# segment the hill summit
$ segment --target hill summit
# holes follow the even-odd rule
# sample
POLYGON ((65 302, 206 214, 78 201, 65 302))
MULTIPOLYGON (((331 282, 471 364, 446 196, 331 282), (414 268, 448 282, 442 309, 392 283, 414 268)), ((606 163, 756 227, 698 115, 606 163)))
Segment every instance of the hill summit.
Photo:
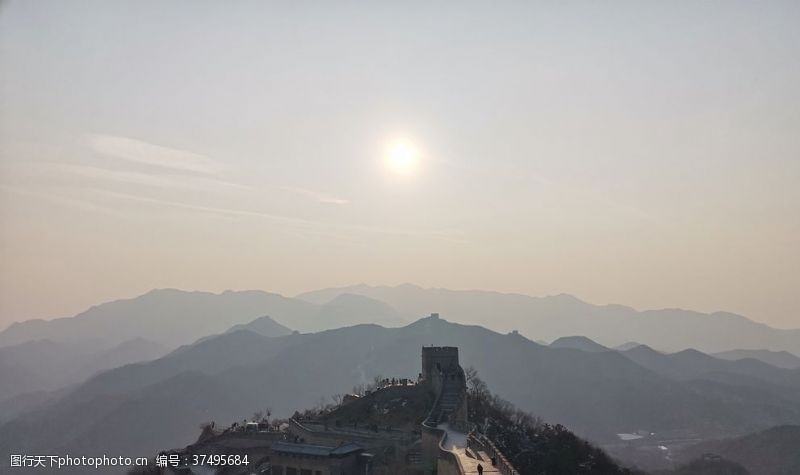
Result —
POLYGON ((334 396, 334 403, 299 412, 287 419, 270 419, 270 411, 255 413, 252 419, 234 423, 223 429, 217 428, 213 422, 205 426, 198 441, 182 450, 161 452, 156 458, 156 465, 177 470, 196 469, 198 465, 214 466, 215 462, 206 463, 205 454, 218 454, 231 460, 225 474, 265 473, 278 474, 314 473, 419 474, 434 473, 460 475, 476 473, 516 475, 527 473, 627 474, 634 473, 619 467, 601 450, 581 440, 562 426, 547 425, 491 394, 474 370, 465 371, 460 365, 458 347, 424 346, 422 350, 421 371, 416 378, 396 377, 375 379, 371 384, 354 388, 353 393, 334 396), (526 456, 518 458, 519 468, 514 466, 507 455, 509 451, 526 456))

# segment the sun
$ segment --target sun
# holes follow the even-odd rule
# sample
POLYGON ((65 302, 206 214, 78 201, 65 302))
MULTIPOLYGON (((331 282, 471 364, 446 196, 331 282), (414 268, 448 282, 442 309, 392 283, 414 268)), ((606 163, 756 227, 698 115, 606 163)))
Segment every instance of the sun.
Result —
POLYGON ((413 173, 417 170, 419 163, 419 153, 414 146, 406 142, 394 142, 389 148, 386 158, 386 163, 389 170, 394 173, 400 175, 409 175, 413 173))

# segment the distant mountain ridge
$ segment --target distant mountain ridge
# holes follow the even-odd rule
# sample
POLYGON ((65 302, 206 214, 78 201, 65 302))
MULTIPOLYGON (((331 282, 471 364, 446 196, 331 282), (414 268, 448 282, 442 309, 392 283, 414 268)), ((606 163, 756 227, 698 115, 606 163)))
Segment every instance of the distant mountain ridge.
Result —
POLYGON ((788 475, 800 473, 800 425, 787 425, 772 428, 738 437, 706 442, 691 446, 678 453, 680 459, 690 459, 706 454, 716 454, 741 465, 752 475, 788 475))
POLYGON ((743 386, 752 386, 763 388, 769 385, 781 386, 800 391, 800 371, 792 370, 776 367, 755 359, 746 359, 735 361, 719 359, 695 350, 691 349, 669 354, 658 352, 644 345, 642 345, 620 353, 640 365, 666 377, 678 380, 690 381, 699 379, 714 380, 724 382, 736 377, 736 384, 743 386))
POLYGON ((613 349, 620 351, 624 351, 637 347, 637 346, 641 346, 641 343, 630 341, 614 347, 613 349))
POLYGON ((728 360, 739 360, 749 358, 756 359, 775 366, 790 369, 800 368, 800 357, 786 351, 752 350, 743 350, 733 350, 711 354, 715 357, 728 360))
POLYGON ((564 348, 575 349, 588 352, 612 351, 610 349, 602 345, 601 345, 586 337, 580 336, 570 336, 568 337, 562 337, 555 340, 548 345, 550 348, 564 348))
POLYGON ((368 382, 378 375, 409 377, 419 373, 419 347, 432 344, 459 347, 462 364, 475 367, 481 376, 502 397, 550 421, 560 423, 598 442, 616 441, 616 433, 644 429, 664 435, 694 433, 697 438, 739 434, 780 424, 800 424, 800 373, 767 366, 760 378, 752 377, 750 363, 723 361, 705 367, 710 373, 684 374, 684 362, 659 353, 656 358, 667 358, 652 370, 616 351, 589 352, 567 348, 549 348, 512 333, 503 335, 478 326, 462 325, 435 318, 425 318, 401 328, 360 325, 314 333, 267 337, 245 330, 224 333, 180 348, 160 359, 103 372, 78 387, 0 426, 0 464, 6 463, 9 454, 35 450, 58 453, 86 450, 134 455, 188 444, 197 434, 198 423, 211 420, 224 424, 255 410, 271 407, 275 415, 288 415, 296 409, 315 405, 321 397, 348 392, 353 385, 368 382))
POLYGON ((111 348, 101 350, 72 343, 55 342, 48 340, 37 340, 0 348, 0 401, 26 394, 41 391, 51 391, 72 384, 80 382, 101 371, 111 369, 131 363, 155 359, 164 355, 169 351, 164 345, 138 338, 129 340, 111 348))
POLYGON ((251 331, 260 335, 270 337, 283 336, 291 334, 292 330, 285 326, 277 322, 268 316, 262 316, 248 323, 235 325, 226 331, 225 333, 230 333, 243 330, 251 331))
POLYGON ((322 305, 259 290, 227 291, 217 294, 213 293, 172 289, 156 289, 134 298, 112 301, 94 306, 76 316, 47 320, 30 320, 13 324, 0 333, 0 347, 36 340, 46 339, 56 342, 77 343, 98 348, 108 348, 132 339, 143 338, 173 348, 207 336, 221 333, 238 324, 246 324, 261 316, 267 315, 286 327, 303 332, 321 330, 363 323, 403 324, 408 322, 387 304, 360 295, 342 296, 322 305))
POLYGON ((405 316, 422 315, 437 311, 451 316, 461 323, 483 325, 502 332, 517 330, 531 339, 551 341, 564 336, 573 335, 585 336, 606 347, 613 347, 633 341, 654 345, 666 351, 678 351, 688 348, 696 348, 704 352, 713 353, 743 348, 787 351, 800 356, 800 329, 787 330, 773 328, 732 313, 718 312, 710 314, 678 309, 647 310, 641 311, 622 305, 592 305, 567 294, 545 297, 535 297, 519 294, 472 290, 461 291, 435 288, 424 288, 410 284, 395 286, 372 286, 361 284, 349 287, 323 289, 300 294, 296 298, 317 303, 326 302, 343 293, 363 295, 386 303, 405 316))
MULTIPOLYGON (((313 291, 292 298, 261 291, 190 292, 172 289, 154 290, 138 297, 99 304, 73 317, 50 320, 30 320, 13 324, 0 333, 0 347, 44 339, 56 342, 79 343, 99 349, 106 349, 129 340, 140 338, 173 347, 224 331, 236 325, 246 324, 259 317, 269 315, 277 322, 293 330, 307 332, 365 323, 375 323, 389 327, 401 326, 421 316, 434 312, 450 315, 461 323, 483 325, 502 332, 516 330, 533 339, 548 341, 571 335, 581 335, 609 348, 632 342, 642 342, 672 352, 694 347, 709 354, 742 349, 780 351, 800 356, 800 330, 775 329, 737 315, 719 312, 711 314, 675 309, 639 311, 620 305, 592 305, 568 295, 541 297, 483 291, 457 291, 442 289, 426 289, 409 284, 393 287, 373 287, 362 284, 357 286, 313 291)), ((765 360, 777 362, 771 355, 763 354, 765 360)))
MULTIPOLYGON (((159 289, 134 298, 114 301, 94 306, 76 316, 51 320, 33 320, 14 324, 0 333, 0 409, 26 408, 30 401, 50 399, 44 392, 52 391, 78 383, 97 372, 162 356, 174 348, 229 331, 250 330, 265 336, 282 336, 297 330, 309 332, 373 322, 396 326, 405 323, 395 310, 386 304, 360 295, 342 295, 323 305, 319 305, 262 291, 228 291, 217 294, 206 292, 189 292, 172 289, 159 289), (31 394, 30 400, 18 399, 26 394, 31 394), (279 321, 265 315, 275 316, 279 321)), ((0 414, 1 420, 9 414, 0 414)))

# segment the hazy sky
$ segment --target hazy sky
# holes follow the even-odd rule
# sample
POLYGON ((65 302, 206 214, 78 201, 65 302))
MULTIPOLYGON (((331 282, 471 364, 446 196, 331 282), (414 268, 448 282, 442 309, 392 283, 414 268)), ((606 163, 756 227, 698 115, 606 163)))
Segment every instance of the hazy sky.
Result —
POLYGON ((800 326, 800 1, 612 2, 123 2, 105 1, 9 1, 0 3, 0 328, 13 320, 70 315, 101 301, 140 294, 155 287, 213 290, 257 288, 289 294, 320 287, 365 283, 489 289, 543 295, 567 292, 596 303, 734 311, 781 328, 800 326), (400 143, 412 164, 401 174, 386 160, 400 143))

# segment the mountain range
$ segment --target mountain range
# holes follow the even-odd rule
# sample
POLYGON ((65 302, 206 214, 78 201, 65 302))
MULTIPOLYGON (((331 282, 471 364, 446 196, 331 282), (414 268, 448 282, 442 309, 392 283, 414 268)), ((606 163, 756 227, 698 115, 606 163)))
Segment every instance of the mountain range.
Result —
MULTIPOLYGON (((155 359, 168 353, 169 349, 160 344, 139 338, 134 338, 108 349, 99 350, 74 343, 64 343, 47 340, 37 340, 0 348, 0 402, 19 396, 41 391, 52 391, 86 379, 96 373, 135 362, 155 359)), ((7 414, 0 410, 0 421, 7 414)))
POLYGON ((565 336, 555 340, 548 345, 551 348, 567 348, 590 352, 610 351, 610 349, 604 346, 599 344, 588 338, 583 336, 565 336))
POLYGON ((774 366, 790 369, 800 368, 800 357, 786 351, 754 350, 746 350, 738 349, 713 354, 714 357, 729 360, 738 360, 751 358, 759 360, 774 366))
POLYGON ((41 340, 65 343, 78 343, 84 347, 107 349, 127 341, 140 338, 173 348, 228 329, 266 315, 291 330, 310 332, 363 323, 373 323, 390 327, 401 326, 432 312, 438 312, 460 323, 482 325, 504 333, 515 329, 530 339, 551 341, 573 335, 586 337, 606 347, 629 345, 638 342, 672 352, 692 348, 708 353, 719 353, 722 358, 752 357, 785 367, 797 367, 800 357, 800 329, 790 330, 772 328, 738 315, 720 312, 708 314, 678 309, 638 311, 622 305, 593 305, 568 295, 541 297, 483 291, 458 291, 443 289, 428 289, 406 284, 394 287, 361 285, 308 292, 293 298, 261 291, 228 291, 218 294, 167 289, 154 290, 138 297, 99 304, 73 317, 50 320, 30 320, 12 324, 0 333, 0 347, 41 340))
POLYGON ((595 306, 566 295, 542 298, 480 291, 454 291, 411 286, 373 287, 359 286, 310 292, 294 298, 258 291, 211 293, 162 289, 133 298, 98 305, 74 317, 16 323, 0 333, 0 460, 8 460, 7 454, 28 450, 58 453, 115 453, 139 456, 192 442, 199 424, 212 419, 224 424, 265 408, 284 416, 379 376, 414 377, 419 370, 419 348, 426 345, 458 345, 464 366, 472 366, 500 396, 546 420, 561 423, 631 463, 660 465, 667 461, 657 447, 668 447, 670 456, 698 442, 735 437, 781 425, 800 424, 800 368, 794 355, 800 339, 796 330, 778 330, 729 314, 703 314, 681 310, 639 311, 618 305, 595 306), (624 433, 648 434, 635 446, 618 438, 624 433), (436 310, 455 321, 417 316, 436 310), (646 458, 642 445, 654 448, 646 458))
POLYGON ((384 303, 360 295, 341 295, 322 305, 261 291, 227 291, 217 294, 206 292, 191 292, 172 289, 157 289, 137 297, 109 302, 94 306, 76 316, 49 320, 29 320, 13 324, 0 333, 0 347, 43 339, 66 343, 76 343, 86 347, 108 348, 136 338, 142 338, 173 348, 207 336, 220 333, 235 325, 246 324, 259 317, 267 315, 293 330, 304 331, 316 331, 361 323, 374 323, 390 326, 402 325, 410 321, 399 317, 396 311, 384 303))
POLYGON ((360 295, 384 302, 406 317, 420 316, 437 311, 460 323, 481 325, 503 332, 515 330, 532 339, 550 341, 564 336, 577 335, 585 336, 607 347, 613 347, 632 341, 653 345, 664 351, 677 351, 692 348, 711 353, 740 349, 786 351, 800 356, 800 329, 787 330, 774 328, 750 320, 743 316, 725 312, 705 313, 679 309, 667 309, 638 311, 623 305, 593 305, 567 294, 543 297, 475 290, 453 290, 433 288, 424 288, 409 284, 392 287, 361 285, 347 287, 324 289, 297 295, 299 299, 322 304, 342 294, 360 295))
POLYGON ((269 407, 274 415, 284 415, 317 404, 321 399, 382 376, 414 377, 419 371, 419 350, 424 345, 459 346, 463 366, 472 366, 499 395, 547 421, 558 422, 603 445, 617 442, 617 434, 640 430, 659 435, 658 443, 680 436, 702 440, 743 434, 783 424, 800 424, 800 372, 764 365, 754 376, 752 360, 745 362, 719 360, 705 355, 669 355, 653 351, 644 358, 629 352, 608 351, 590 352, 572 348, 548 348, 515 333, 502 334, 477 326, 461 325, 430 316, 400 328, 360 325, 313 333, 268 337, 246 330, 227 332, 182 347, 157 360, 132 364, 101 373, 72 389, 0 425, 0 460, 8 460, 8 454, 33 450, 56 453, 117 453, 139 456, 170 447, 184 446, 197 436, 199 423, 214 420, 223 425, 269 407), (690 370, 694 356, 704 363, 690 370))
POLYGON ((677 454, 678 460, 687 460, 711 453, 737 463, 743 467, 752 475, 789 475, 798 473, 800 469, 800 426, 796 425, 779 426, 738 437, 728 438, 700 443, 684 449, 677 454))

